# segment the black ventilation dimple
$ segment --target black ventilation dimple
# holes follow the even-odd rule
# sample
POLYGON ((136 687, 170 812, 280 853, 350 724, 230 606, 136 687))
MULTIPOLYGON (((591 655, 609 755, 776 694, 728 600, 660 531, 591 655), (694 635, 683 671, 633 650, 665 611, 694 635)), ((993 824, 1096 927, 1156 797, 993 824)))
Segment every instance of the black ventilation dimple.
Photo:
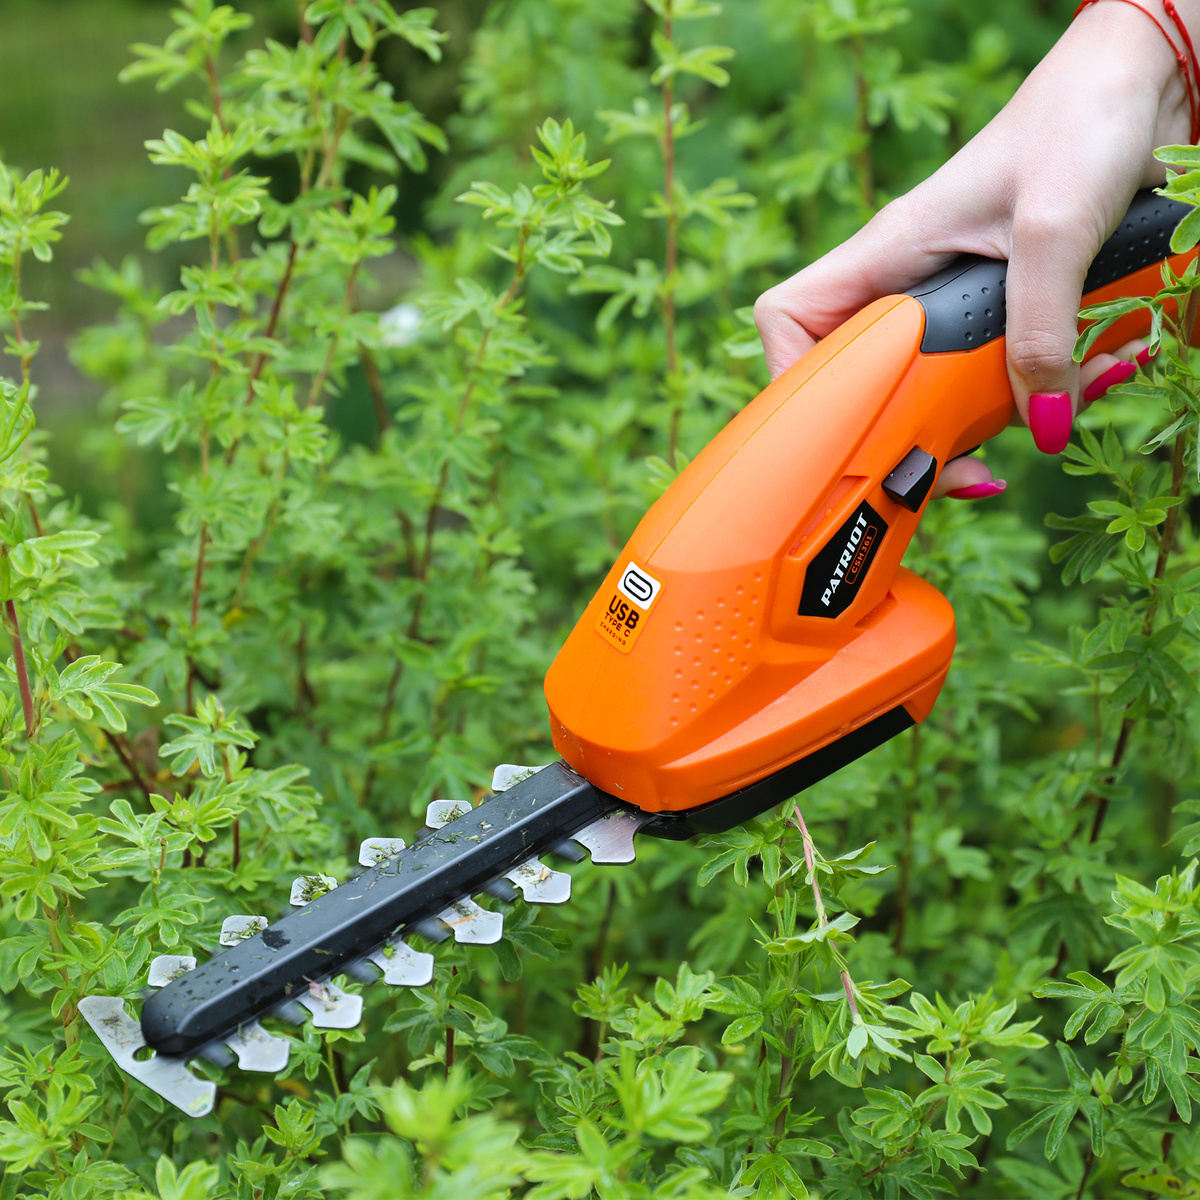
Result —
MULTIPOLYGON (((976 348, 1004 335, 1006 327, 1005 277, 1008 263, 975 255, 962 255, 932 277, 905 293, 918 299, 926 312, 926 327, 920 350, 926 353, 953 352, 976 348)), ((1168 257, 1171 234, 1190 207, 1145 190, 1138 193, 1117 230, 1102 247, 1086 276, 1084 295, 1168 257)))

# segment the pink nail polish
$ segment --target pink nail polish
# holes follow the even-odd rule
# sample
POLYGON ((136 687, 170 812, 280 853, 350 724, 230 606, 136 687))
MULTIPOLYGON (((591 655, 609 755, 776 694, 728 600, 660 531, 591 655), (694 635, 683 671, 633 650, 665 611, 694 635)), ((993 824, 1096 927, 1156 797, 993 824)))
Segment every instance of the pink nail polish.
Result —
POLYGON ((1073 418, 1072 401, 1069 392, 1038 393, 1031 396, 1029 410, 1029 424, 1036 446, 1045 454, 1058 454, 1065 448, 1069 440, 1073 418))
POLYGON ((1157 358, 1161 346, 1151 354, 1150 348, 1146 347, 1135 356, 1135 361, 1138 367, 1144 368, 1150 362, 1157 358))
POLYGON ((945 494, 952 499, 968 500, 988 498, 1001 494, 1006 490, 1006 480, 992 480, 949 491, 945 494))
POLYGON ((1137 371, 1137 366, 1134 362, 1126 361, 1121 361, 1110 368, 1088 386, 1083 393, 1084 402, 1090 403, 1101 397, 1111 388, 1129 379, 1137 371))

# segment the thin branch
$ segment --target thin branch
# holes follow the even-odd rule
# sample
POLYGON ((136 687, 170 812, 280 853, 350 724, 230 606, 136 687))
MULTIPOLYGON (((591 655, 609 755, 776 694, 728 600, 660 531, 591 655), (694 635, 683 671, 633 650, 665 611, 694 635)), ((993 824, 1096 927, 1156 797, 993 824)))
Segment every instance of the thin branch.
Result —
POLYGON ((153 790, 138 765, 131 747, 123 735, 116 734, 105 728, 104 733, 107 741, 131 776, 132 780, 148 800, 153 790))
MULTIPOLYGON (((793 800, 795 823, 802 836, 805 859, 815 903, 819 930, 824 931, 829 924, 815 866, 815 849, 798 804, 793 800)), ((855 1024, 861 1024, 861 1019, 853 993, 853 983, 845 967, 840 966, 840 977, 849 1010, 855 1024)))
POLYGON ((215 117, 222 132, 228 134, 228 127, 225 119, 220 91, 218 75, 215 61, 211 53, 206 55, 205 65, 207 78, 215 117))
POLYGON ((902 843, 898 859, 898 878, 895 927, 893 937, 893 950, 898 955, 903 953, 910 899, 913 847, 913 812, 919 779, 920 725, 915 725, 911 732, 909 763, 912 778, 910 788, 906 790, 902 811, 902 843))
POLYGON ((1095 1154, 1089 1146, 1085 1160, 1078 1188, 1075 1194, 1075 1200, 1082 1200, 1095 1160, 1095 1154))
POLYGON ((33 741, 36 735, 35 712, 32 692, 15 603, 11 598, 4 603, 13 653, 15 669, 19 685, 27 739, 33 741))
MULTIPOLYGON (((1182 504, 1176 504, 1169 509, 1159 541, 1150 598, 1142 626, 1142 636, 1152 637, 1162 597, 1161 583, 1165 576, 1174 549, 1180 523, 1182 504)), ((1190 341, 1200 307, 1200 291, 1192 290, 1174 329, 1181 356, 1186 365, 1190 356, 1190 341)), ((1130 706, 1126 704, 1107 773, 1100 787, 1109 787, 1115 782, 1121 764, 1129 746, 1136 722, 1130 715, 1130 706)), ((1170 496, 1177 499, 1183 495, 1186 442, 1184 433, 1174 439, 1170 496)), ((1110 807, 1109 797, 1097 789, 1089 793, 1084 802, 1095 802, 1095 811, 1089 834, 1089 844, 1095 844, 1100 838, 1110 807)), ((1057 978, 1066 961, 1067 948, 1065 939, 1060 939, 1055 963, 1051 971, 1051 978, 1057 978)), ((1080 1196, 1086 1184, 1090 1161, 1080 1185, 1080 1196)))
MULTIPOLYGON (((1179 525, 1181 504, 1177 504, 1169 509, 1160 540, 1153 579, 1155 586, 1142 626, 1142 634, 1146 637, 1152 636, 1161 600, 1161 590, 1158 586, 1164 577, 1174 548, 1179 525)), ((1104 782, 1110 786, 1126 752, 1135 722, 1129 715, 1129 706, 1126 707, 1110 764, 1110 771, 1104 782)), ((1186 434, 1180 434, 1173 443, 1171 497, 1180 497, 1183 490, 1186 434)), ((1109 801, 1107 795, 1098 795, 1096 799, 1096 811, 1089 839, 1089 844, 1094 844, 1100 836, 1109 808, 1109 801)), ((1197 294, 1193 293, 1188 306, 1192 307, 1197 294)))
MULTIPOLYGON (((675 139, 673 105, 673 77, 668 76, 663 85, 664 121, 663 131, 664 185, 664 202, 666 210, 666 231, 663 315, 667 361, 667 388, 672 401, 667 460, 674 469, 677 465, 679 429, 682 412, 682 400, 675 394, 678 383, 675 278, 677 269, 679 216, 675 201, 675 139)), ((669 43, 673 34, 672 10, 669 4, 663 19, 663 36, 669 43)))
POLYGON ((371 351, 364 343, 360 342, 358 348, 369 393, 371 397, 379 440, 380 444, 390 424, 390 415, 387 407, 383 381, 377 362, 371 351))
MULTIPOLYGON (((269 339, 274 338, 284 301, 289 290, 293 275, 298 251, 298 244, 293 236, 290 246, 284 272, 276 289, 263 337, 269 339)), ((244 407, 249 407, 253 401, 255 385, 264 368, 269 353, 264 349, 258 353, 249 374, 244 407)), ((231 465, 243 439, 239 435, 230 445, 225 455, 225 466, 231 465)))
MULTIPOLYGON (((326 356, 319 373, 313 383, 303 407, 307 407, 316 401, 323 389, 341 339, 336 332, 331 338, 326 356)), ((355 262, 348 276, 341 314, 344 319, 349 315, 353 306, 353 296, 361 263, 355 262)))
MULTIPOLYGON (((403 659, 397 658, 387 685, 381 707, 379 725, 374 743, 377 747, 386 740, 390 727, 390 722, 399 685, 404 672, 405 664, 403 659)), ((378 773, 378 760, 372 760, 368 768, 363 787, 362 803, 365 808, 371 797, 378 773)), ((418 596, 418 607, 423 598, 418 596)))
MULTIPOLYGON (((208 525, 202 525, 199 536, 197 556, 191 591, 190 626, 194 630, 198 623, 204 573, 205 555, 208 537, 208 525)), ((197 670, 189 654, 186 684, 186 701, 188 714, 194 713, 194 686, 197 670)))
POLYGON ((873 162, 871 151, 871 132, 869 120, 869 86, 865 70, 866 48, 862 37, 853 37, 849 44, 855 60, 854 80, 855 84, 855 122, 862 144, 858 158, 859 183, 864 204, 870 210, 874 210, 876 201, 873 162))

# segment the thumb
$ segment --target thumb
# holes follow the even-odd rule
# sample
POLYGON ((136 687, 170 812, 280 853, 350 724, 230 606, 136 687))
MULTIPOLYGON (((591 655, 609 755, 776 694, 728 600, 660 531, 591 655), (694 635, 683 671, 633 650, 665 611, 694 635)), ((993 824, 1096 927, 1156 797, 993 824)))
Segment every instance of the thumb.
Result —
POLYGON ((931 248, 913 232, 922 226, 914 217, 914 201, 912 193, 889 204, 857 233, 813 263, 760 296, 754 307, 754 318, 761 337, 772 380, 821 340, 871 301, 902 290, 931 275, 953 257, 955 252, 931 248))
POLYGON ((1078 313, 1086 273, 1103 241, 1104 232, 1094 220, 1078 213, 1044 212, 1035 215, 1019 214, 1014 217, 1006 288, 1007 310, 1006 344, 1009 375, 1017 407, 1039 449, 1048 454, 1060 454, 1069 440, 1073 419, 1078 407, 1079 367, 1071 358, 1078 331, 1078 313))

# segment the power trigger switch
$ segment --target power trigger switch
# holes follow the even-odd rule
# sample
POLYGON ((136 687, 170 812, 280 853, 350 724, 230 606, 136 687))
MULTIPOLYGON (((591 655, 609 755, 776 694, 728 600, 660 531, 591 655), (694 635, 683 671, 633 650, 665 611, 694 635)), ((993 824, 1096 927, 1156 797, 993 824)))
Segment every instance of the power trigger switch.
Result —
POLYGON ((919 510, 932 487, 937 474, 937 460, 919 447, 913 447, 883 481, 882 486, 885 493, 895 502, 915 513, 919 510))

